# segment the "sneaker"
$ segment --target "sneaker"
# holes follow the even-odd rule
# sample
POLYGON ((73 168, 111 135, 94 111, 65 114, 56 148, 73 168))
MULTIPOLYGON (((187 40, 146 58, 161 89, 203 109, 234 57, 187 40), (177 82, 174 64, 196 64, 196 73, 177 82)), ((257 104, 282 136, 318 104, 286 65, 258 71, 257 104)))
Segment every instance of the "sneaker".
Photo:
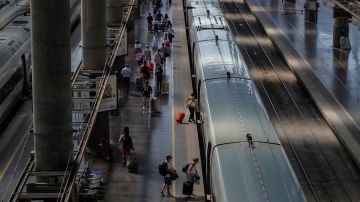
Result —
POLYGON ((165 196, 163 192, 161 192, 161 196, 164 197, 165 196))

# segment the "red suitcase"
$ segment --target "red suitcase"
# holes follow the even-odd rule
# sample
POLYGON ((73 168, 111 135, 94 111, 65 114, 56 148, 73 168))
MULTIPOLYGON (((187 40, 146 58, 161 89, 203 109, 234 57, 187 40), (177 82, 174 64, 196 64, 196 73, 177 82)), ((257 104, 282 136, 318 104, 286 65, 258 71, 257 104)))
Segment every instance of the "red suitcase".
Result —
POLYGON ((183 112, 178 112, 176 116, 176 120, 178 124, 179 122, 181 124, 185 116, 185 113, 183 112))

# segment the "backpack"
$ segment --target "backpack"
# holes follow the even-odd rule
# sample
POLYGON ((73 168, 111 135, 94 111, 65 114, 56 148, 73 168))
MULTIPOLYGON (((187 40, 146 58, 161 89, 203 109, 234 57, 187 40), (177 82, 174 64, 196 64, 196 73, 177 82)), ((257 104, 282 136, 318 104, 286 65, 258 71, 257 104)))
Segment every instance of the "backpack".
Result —
POLYGON ((167 163, 164 161, 160 163, 158 167, 160 175, 165 176, 167 173, 167 163))
POLYGON ((184 165, 182 169, 182 172, 186 173, 187 172, 190 165, 190 163, 189 163, 185 165, 184 165))
POLYGON ((145 86, 142 93, 144 97, 145 96, 146 97, 150 97, 150 86, 145 86))

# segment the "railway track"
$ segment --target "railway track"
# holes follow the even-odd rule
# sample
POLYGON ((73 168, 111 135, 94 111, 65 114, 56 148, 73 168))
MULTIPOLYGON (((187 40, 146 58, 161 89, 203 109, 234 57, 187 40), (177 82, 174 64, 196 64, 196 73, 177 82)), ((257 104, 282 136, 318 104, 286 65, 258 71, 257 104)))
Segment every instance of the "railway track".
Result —
POLYGON ((309 201, 360 201, 360 193, 357 191, 360 186, 360 171, 319 112, 317 108, 301 86, 293 73, 288 67, 275 47, 255 18, 242 0, 220 0, 221 5, 235 39, 245 59, 255 83, 274 126, 297 176, 309 201))

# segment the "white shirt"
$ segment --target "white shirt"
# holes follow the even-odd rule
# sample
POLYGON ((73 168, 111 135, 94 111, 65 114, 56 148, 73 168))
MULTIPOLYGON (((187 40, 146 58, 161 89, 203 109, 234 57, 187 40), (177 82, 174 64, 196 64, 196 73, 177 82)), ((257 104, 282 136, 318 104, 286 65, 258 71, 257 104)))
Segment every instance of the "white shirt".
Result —
POLYGON ((132 70, 130 68, 126 67, 122 69, 121 73, 123 76, 124 77, 131 77, 132 73, 132 70))

